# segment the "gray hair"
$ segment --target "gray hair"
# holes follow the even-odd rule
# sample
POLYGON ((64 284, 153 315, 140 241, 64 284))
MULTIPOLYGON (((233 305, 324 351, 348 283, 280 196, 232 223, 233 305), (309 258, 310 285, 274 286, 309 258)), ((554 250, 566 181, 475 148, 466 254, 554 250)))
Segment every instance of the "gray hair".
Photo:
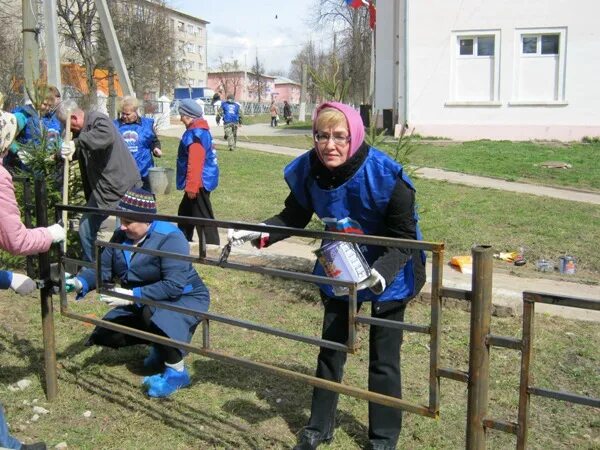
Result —
POLYGON ((129 106, 132 107, 137 113, 139 106, 139 101, 136 97, 132 96, 124 96, 121 101, 119 107, 119 112, 123 112, 122 111, 125 106, 129 106))
POLYGON ((64 123, 68 120, 71 114, 76 113, 83 113, 82 108, 78 105, 76 101, 72 99, 62 101, 59 105, 57 109, 57 115, 60 121, 64 123))

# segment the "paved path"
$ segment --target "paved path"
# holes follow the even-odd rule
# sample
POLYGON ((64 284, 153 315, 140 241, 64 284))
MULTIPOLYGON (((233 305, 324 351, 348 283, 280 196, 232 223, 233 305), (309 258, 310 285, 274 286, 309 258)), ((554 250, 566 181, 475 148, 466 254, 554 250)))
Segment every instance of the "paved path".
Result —
MULTIPOLYGON (((493 301, 495 305, 505 306, 516 313, 520 313, 522 309, 522 292, 526 290, 600 300, 600 288, 596 286, 543 278, 529 278, 517 277, 496 270, 493 281, 493 301)), ((556 198, 593 204, 600 204, 600 194, 567 189, 550 188, 531 184, 510 182, 498 179, 467 175, 460 173, 428 168, 422 168, 417 171, 421 177, 478 187, 482 187, 556 198)), ((238 140, 239 144, 248 149, 291 156, 298 156, 307 150, 266 144, 243 142, 244 136, 267 136, 298 134, 307 134, 307 130, 290 130, 274 128, 264 124, 244 126, 238 140)), ((299 241, 287 240, 279 243, 270 248, 262 250, 265 254, 277 256, 291 256, 305 259, 308 265, 314 258, 312 252, 314 246, 299 241)), ((600 322, 600 312, 539 304, 536 311, 570 318, 600 322)), ((471 286, 471 276, 456 271, 446 266, 443 275, 443 285, 447 287, 470 290, 471 286)), ((234 249, 232 253, 249 256, 258 255, 258 251, 247 245, 239 249, 234 249)), ((180 137, 183 132, 183 126, 176 126, 160 134, 180 137)), ((220 135, 213 118, 211 128, 218 144, 225 143, 219 139, 220 135)), ((429 282, 424 289, 425 293, 431 290, 429 282)), ((428 264, 428 277, 430 277, 432 267, 428 264)), ((226 242, 226 236, 222 234, 222 242, 226 242)))

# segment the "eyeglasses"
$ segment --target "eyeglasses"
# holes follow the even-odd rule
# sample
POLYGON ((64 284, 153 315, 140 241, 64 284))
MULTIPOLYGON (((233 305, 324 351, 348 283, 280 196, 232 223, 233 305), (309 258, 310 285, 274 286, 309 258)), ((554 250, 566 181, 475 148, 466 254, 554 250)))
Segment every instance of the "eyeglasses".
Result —
POLYGON ((333 135, 333 136, 323 133, 315 133, 314 138, 315 142, 319 144, 327 144, 331 140, 333 140, 334 144, 341 146, 347 144, 351 140, 351 136, 341 136, 333 135))

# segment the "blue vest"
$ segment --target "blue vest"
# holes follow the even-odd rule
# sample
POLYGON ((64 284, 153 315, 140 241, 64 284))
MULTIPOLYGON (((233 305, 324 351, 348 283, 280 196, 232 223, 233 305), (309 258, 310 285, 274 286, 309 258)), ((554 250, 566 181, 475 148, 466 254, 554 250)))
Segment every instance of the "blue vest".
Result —
POLYGON ((144 177, 148 176, 149 170, 154 164, 152 153, 153 148, 151 148, 155 138, 154 127, 154 120, 149 118, 142 117, 140 123, 137 122, 128 124, 124 123, 119 120, 114 121, 115 126, 119 131, 123 138, 136 163, 141 176, 144 177))
POLYGON ((47 141, 49 145, 53 145, 58 148, 60 146, 63 127, 55 112, 42 116, 42 123, 47 133, 47 141))
MULTIPOLYGON (((380 151, 370 148, 366 159, 351 179, 337 188, 329 190, 320 188, 315 180, 310 174, 310 152, 305 153, 290 163, 284 170, 285 179, 291 191, 300 204, 307 210, 313 210, 324 223, 327 231, 345 232, 354 234, 385 235, 384 218, 389 201, 399 178, 411 189, 415 190, 413 183, 404 172, 402 166, 380 151)), ((369 288, 358 292, 358 301, 384 301, 401 300, 414 295, 415 285, 412 257, 399 272, 393 282, 380 295, 374 294, 369 288)), ((385 247, 362 244, 360 248, 367 262, 371 266, 385 251, 385 247)), ((322 292, 329 297, 334 297, 332 285, 319 285, 322 292)), ((313 274, 324 276, 325 272, 318 260, 313 270, 313 274)), ((422 241, 422 236, 418 223, 418 217, 416 209, 413 213, 417 224, 417 239, 422 241)), ((347 300, 348 296, 338 297, 347 300)))
POLYGON ((20 106, 16 108, 11 112, 16 113, 21 113, 26 117, 27 121, 23 129, 15 139, 18 143, 25 144, 32 141, 36 143, 40 143, 41 129, 41 120, 39 115, 35 109, 30 105, 20 106))
POLYGON ((200 128, 193 128, 185 131, 181 139, 178 150, 176 175, 177 189, 181 190, 185 189, 188 162, 189 146, 195 142, 201 144, 205 150, 205 159, 202 177, 202 185, 209 192, 214 190, 218 186, 219 176, 219 170, 217 160, 216 151, 213 145, 211 135, 208 130, 200 128))
POLYGON ((227 101, 221 103, 221 107, 223 111, 223 119, 224 123, 239 123, 239 118, 240 106, 238 103, 227 101))

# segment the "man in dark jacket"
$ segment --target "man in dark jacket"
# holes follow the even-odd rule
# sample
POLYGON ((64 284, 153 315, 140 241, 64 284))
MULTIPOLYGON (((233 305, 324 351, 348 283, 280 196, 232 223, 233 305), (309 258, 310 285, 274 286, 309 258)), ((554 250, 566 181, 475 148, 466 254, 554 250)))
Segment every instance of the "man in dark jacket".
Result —
MULTIPOLYGON (((74 156, 78 159, 84 188, 85 197, 87 201, 86 206, 103 209, 113 209, 127 190, 133 187, 141 187, 141 178, 135 162, 124 140, 110 119, 104 114, 94 111, 84 112, 74 101, 70 100, 61 103, 59 118, 64 123, 69 120, 74 137, 73 141, 61 145, 61 156, 66 159, 70 159, 74 156)), ((79 232, 83 253, 83 258, 88 261, 95 260, 94 243, 102 222, 109 216, 102 214, 84 213, 80 221, 79 232)))

